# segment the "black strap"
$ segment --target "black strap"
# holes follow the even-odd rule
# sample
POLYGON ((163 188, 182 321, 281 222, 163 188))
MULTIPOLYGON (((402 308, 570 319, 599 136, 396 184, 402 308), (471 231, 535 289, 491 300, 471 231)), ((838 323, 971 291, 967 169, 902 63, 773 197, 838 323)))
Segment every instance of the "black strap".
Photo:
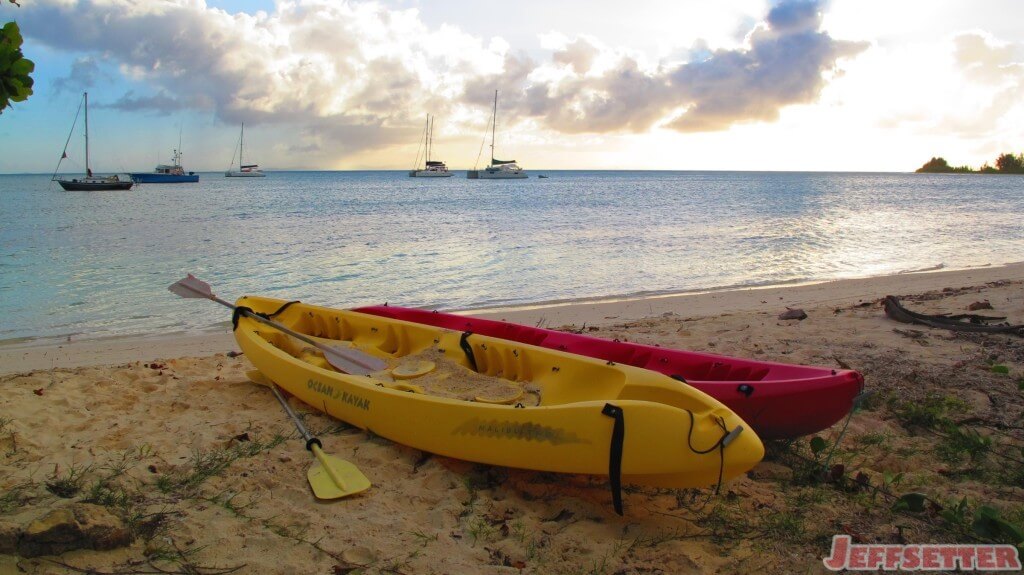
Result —
POLYGON ((282 313, 289 307, 294 304, 301 303, 298 299, 293 301, 290 301, 284 304, 275 311, 265 316, 267 319, 271 319, 282 313))
POLYGON ((604 407, 601 413, 614 419, 614 425, 610 444, 609 467, 609 476, 615 512, 621 516, 623 512, 621 485, 621 468, 624 439, 624 413, 622 408, 608 403, 604 407))
POLYGON ((241 316, 250 314, 260 316, 269 319, 266 315, 256 312, 252 308, 245 306, 236 306, 233 311, 232 318, 233 331, 237 330, 239 319, 241 316))
POLYGON ((688 448, 694 453, 700 455, 707 454, 716 449, 719 449, 720 459, 720 468, 714 494, 717 495, 722 484, 724 471, 724 450, 728 443, 732 442, 738 434, 744 430, 741 425, 731 431, 727 428, 723 418, 716 416, 715 421, 724 433, 712 446, 705 450, 694 449, 692 442, 692 436, 695 425, 695 418, 693 412, 686 409, 690 419, 690 425, 687 437, 688 448))
POLYGON ((460 346, 466 355, 468 361, 473 371, 478 371, 477 364, 473 352, 471 344, 468 341, 469 336, 473 334, 470 330, 462 333, 460 340, 460 346))
POLYGON ((239 318, 242 316, 247 314, 261 317, 269 320, 283 312, 290 306, 301 301, 296 300, 285 303, 274 312, 269 314, 255 312, 252 308, 245 306, 236 306, 233 311, 232 318, 233 331, 237 330, 239 318))

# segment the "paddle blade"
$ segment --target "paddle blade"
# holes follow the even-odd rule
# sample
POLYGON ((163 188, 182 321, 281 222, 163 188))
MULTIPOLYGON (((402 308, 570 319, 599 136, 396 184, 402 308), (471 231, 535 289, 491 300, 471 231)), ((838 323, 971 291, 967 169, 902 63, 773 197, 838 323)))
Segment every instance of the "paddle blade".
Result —
POLYGON ((320 499, 336 499, 363 492, 371 486, 369 479, 352 463, 322 452, 319 448, 314 446, 314 451, 318 461, 312 465, 307 474, 308 479, 315 496, 320 499))
POLYGON ((169 291, 183 298, 202 298, 211 299, 214 297, 210 285, 197 278, 189 273, 187 277, 173 284, 168 287, 169 291))
POLYGON ((347 348, 342 348, 326 345, 317 345, 318 349, 322 351, 326 360, 341 372, 356 375, 364 375, 387 368, 387 363, 381 359, 355 349, 347 348))

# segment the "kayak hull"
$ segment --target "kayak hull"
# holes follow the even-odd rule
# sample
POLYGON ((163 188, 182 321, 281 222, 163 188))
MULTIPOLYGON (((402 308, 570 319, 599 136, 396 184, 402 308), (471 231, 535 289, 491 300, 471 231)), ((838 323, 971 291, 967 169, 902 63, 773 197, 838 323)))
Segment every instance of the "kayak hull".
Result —
MULTIPOLYGON (((608 475, 615 419, 603 413, 609 404, 622 410, 625 432, 622 444, 621 473, 623 482, 673 487, 707 486, 736 476, 752 468, 764 456, 761 441, 741 419, 716 400, 687 385, 652 372, 486 336, 468 337, 477 373, 538 387, 541 399, 538 406, 484 403, 410 392, 404 387, 385 385, 372 376, 338 373, 299 341, 250 318, 241 317, 235 332, 240 347, 258 370, 301 401, 336 418, 402 444, 436 454, 481 463, 552 472, 608 475), (744 428, 726 448, 715 448, 722 438, 740 426, 744 428)), ((471 360, 460 346, 461 332, 370 315, 296 303, 274 317, 274 321, 338 347, 348 346, 389 361, 430 350, 470 371, 471 360)), ((278 299, 245 297, 236 303, 262 313, 272 313, 286 303, 278 299)))
POLYGON ((358 312, 475 333, 582 355, 655 371, 682 380, 721 402, 750 424, 762 439, 791 439, 819 432, 837 423, 851 411, 855 400, 863 392, 863 377, 856 371, 748 360, 707 353, 676 350, 627 342, 611 341, 579 334, 563 332, 505 322, 396 306, 370 306, 355 309, 358 312))

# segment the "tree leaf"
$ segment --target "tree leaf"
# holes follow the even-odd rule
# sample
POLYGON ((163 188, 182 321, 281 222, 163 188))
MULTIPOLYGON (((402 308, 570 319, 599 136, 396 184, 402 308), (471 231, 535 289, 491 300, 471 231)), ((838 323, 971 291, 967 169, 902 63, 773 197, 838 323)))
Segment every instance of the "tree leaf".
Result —
POLYGON ((811 439, 810 444, 810 448, 813 454, 817 455, 826 449, 828 444, 826 440, 819 436, 816 436, 811 439))
POLYGON ((921 493, 913 492, 902 495, 900 498, 899 497, 892 507, 892 511, 900 511, 921 512, 925 511, 926 496, 921 493))

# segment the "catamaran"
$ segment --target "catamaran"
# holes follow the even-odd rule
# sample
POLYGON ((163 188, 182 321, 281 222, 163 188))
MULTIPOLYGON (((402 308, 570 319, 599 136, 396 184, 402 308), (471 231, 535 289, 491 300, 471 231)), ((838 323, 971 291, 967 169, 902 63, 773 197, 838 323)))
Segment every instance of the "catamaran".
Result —
POLYGON ((515 160, 500 160, 495 158, 495 138, 497 117, 496 115, 498 95, 498 91, 496 89, 495 94, 491 125, 492 129, 491 154, 491 160, 490 165, 483 170, 471 170, 467 172, 467 179, 521 179, 528 178, 527 172, 520 167, 515 160))
MULTIPOLYGON (((425 145, 425 163, 423 169, 415 168, 409 172, 409 177, 450 177, 454 174, 449 171, 445 163, 441 161, 431 160, 434 118, 428 114, 424 134, 423 141, 425 145)), ((418 167, 419 154, 418 150, 416 164, 418 167)))
POLYGON ((122 180, 117 175, 107 176, 94 176, 89 164, 89 135, 88 112, 88 93, 83 92, 83 104, 85 112, 85 176, 81 178, 65 179, 59 179, 55 176, 59 170, 61 162, 67 158, 67 148, 74 130, 78 117, 77 113, 60 159, 51 180, 59 183, 65 191, 93 191, 116 190, 129 190, 134 182, 130 179, 122 180))
POLYGON ((232 162, 225 174, 226 177, 265 177, 266 174, 261 170, 257 164, 245 165, 243 160, 244 138, 244 122, 241 127, 241 131, 239 143, 239 170, 234 170, 230 169, 234 166, 234 156, 232 162))

